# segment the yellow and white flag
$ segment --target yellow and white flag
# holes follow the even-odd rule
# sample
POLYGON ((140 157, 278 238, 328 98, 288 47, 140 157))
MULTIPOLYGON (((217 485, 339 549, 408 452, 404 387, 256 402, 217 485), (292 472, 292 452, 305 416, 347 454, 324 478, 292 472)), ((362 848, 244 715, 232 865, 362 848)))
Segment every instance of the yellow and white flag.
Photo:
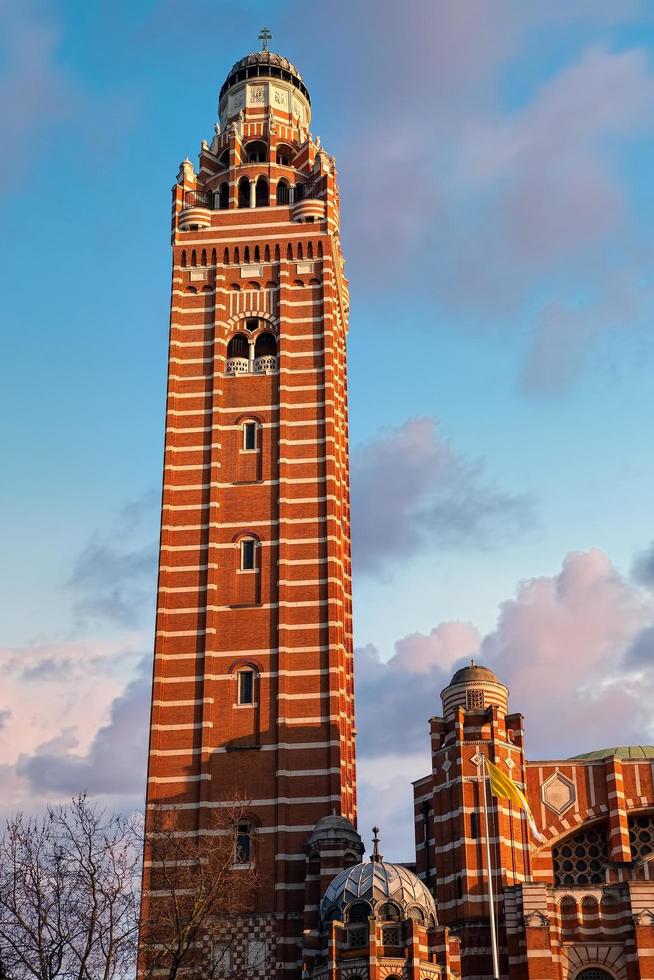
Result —
POLYGON ((532 834, 540 843, 544 842, 545 838, 539 832, 529 805, 525 795, 515 782, 514 782, 486 757, 485 762, 486 772, 489 778, 491 793, 496 797, 502 797, 508 799, 524 811, 532 834))

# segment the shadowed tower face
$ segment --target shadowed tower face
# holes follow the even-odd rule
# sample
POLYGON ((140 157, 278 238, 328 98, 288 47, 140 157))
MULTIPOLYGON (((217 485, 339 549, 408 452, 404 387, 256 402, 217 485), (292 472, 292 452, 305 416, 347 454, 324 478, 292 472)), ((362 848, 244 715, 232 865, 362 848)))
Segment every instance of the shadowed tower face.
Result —
POLYGON ((310 134, 310 96, 295 66, 265 48, 236 62, 220 91, 219 118, 211 144, 203 141, 198 170, 184 160, 173 190, 172 236, 173 269, 160 562, 147 810, 170 810, 183 832, 200 833, 209 827, 212 813, 232 800, 246 801, 238 862, 256 864, 260 878, 257 910, 241 920, 242 942, 262 941, 266 967, 252 963, 251 976, 299 975, 296 941, 302 934, 308 838, 318 820, 333 813, 355 821, 355 785, 346 360, 348 294, 339 239, 339 201, 334 162, 310 134))

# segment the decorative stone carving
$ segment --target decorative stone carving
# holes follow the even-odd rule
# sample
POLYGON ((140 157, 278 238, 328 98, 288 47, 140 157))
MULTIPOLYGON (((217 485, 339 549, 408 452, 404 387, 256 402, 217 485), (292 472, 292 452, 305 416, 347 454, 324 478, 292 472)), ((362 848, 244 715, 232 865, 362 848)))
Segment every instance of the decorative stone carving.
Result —
POLYGON ((251 104, 256 105, 262 105, 264 102, 265 90, 263 86, 259 86, 255 87, 251 87, 249 90, 249 100, 251 104))
POLYGON ((633 919, 635 926, 649 926, 654 925, 654 912, 649 909, 644 909, 634 915, 633 919))
POLYGON ((248 374, 249 363, 247 358, 235 357, 227 359, 226 368, 228 374, 248 374))
POLYGON ((470 762, 478 769, 482 765, 483 761, 483 757, 478 751, 471 757, 470 762))
POLYGON ((571 807, 576 802, 576 792, 574 784, 568 778, 558 771, 548 778, 541 786, 541 797, 544 803, 559 816, 571 807))
POLYGON ((544 927, 549 925, 549 919, 545 914, 540 911, 536 910, 525 915, 524 920, 525 926, 529 928, 534 927, 544 927))
POLYGON ((265 373, 277 370, 277 357, 273 355, 267 355, 265 356, 261 356, 255 359, 254 366, 255 373, 265 373))

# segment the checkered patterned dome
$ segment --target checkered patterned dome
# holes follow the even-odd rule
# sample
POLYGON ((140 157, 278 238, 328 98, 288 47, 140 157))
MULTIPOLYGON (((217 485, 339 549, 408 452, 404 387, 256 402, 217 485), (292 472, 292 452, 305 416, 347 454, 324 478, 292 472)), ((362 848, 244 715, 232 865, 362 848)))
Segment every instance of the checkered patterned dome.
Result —
POLYGON ((415 874, 405 867, 378 861, 371 861, 358 864, 339 873, 328 886, 321 904, 321 917, 325 920, 337 917, 343 921, 348 918, 349 909, 357 903, 367 903, 371 909, 371 914, 385 918, 384 911, 390 904, 397 908, 400 918, 414 918, 419 911, 427 922, 431 916, 436 922, 436 911, 434 899, 426 887, 415 874))

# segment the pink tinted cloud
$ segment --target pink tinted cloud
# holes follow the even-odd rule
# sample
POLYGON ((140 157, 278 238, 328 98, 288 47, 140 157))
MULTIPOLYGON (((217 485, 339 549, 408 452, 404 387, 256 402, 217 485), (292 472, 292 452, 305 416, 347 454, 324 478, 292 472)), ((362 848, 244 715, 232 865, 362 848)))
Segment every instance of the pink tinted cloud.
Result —
POLYGON ((510 709, 524 714, 528 758, 565 758, 576 753, 619 744, 646 743, 654 739, 651 705, 654 694, 654 595, 621 576, 603 552, 569 553, 557 574, 529 579, 519 583, 515 597, 502 604, 496 628, 482 640, 474 627, 464 623, 442 623, 428 634, 412 634, 396 642, 395 655, 384 663, 371 645, 356 651, 358 749, 364 815, 392 825, 391 842, 395 855, 410 859, 413 839, 411 801, 407 783, 430 771, 428 717, 441 713, 440 691, 449 681, 455 668, 472 656, 491 667, 510 689, 510 709))
MULTIPOLYGON (((26 761, 33 756, 70 759, 72 765, 91 755, 100 730, 111 720, 114 704, 123 696, 135 665, 142 658, 143 636, 123 634, 119 643, 93 639, 75 642, 61 642, 0 649, 0 706, 4 721, 0 729, 0 765, 12 777, 4 783, 3 806, 5 810, 31 806, 46 798, 55 798, 44 781, 30 780, 26 761)), ((56 795, 70 796, 67 787, 65 792, 56 795)))

